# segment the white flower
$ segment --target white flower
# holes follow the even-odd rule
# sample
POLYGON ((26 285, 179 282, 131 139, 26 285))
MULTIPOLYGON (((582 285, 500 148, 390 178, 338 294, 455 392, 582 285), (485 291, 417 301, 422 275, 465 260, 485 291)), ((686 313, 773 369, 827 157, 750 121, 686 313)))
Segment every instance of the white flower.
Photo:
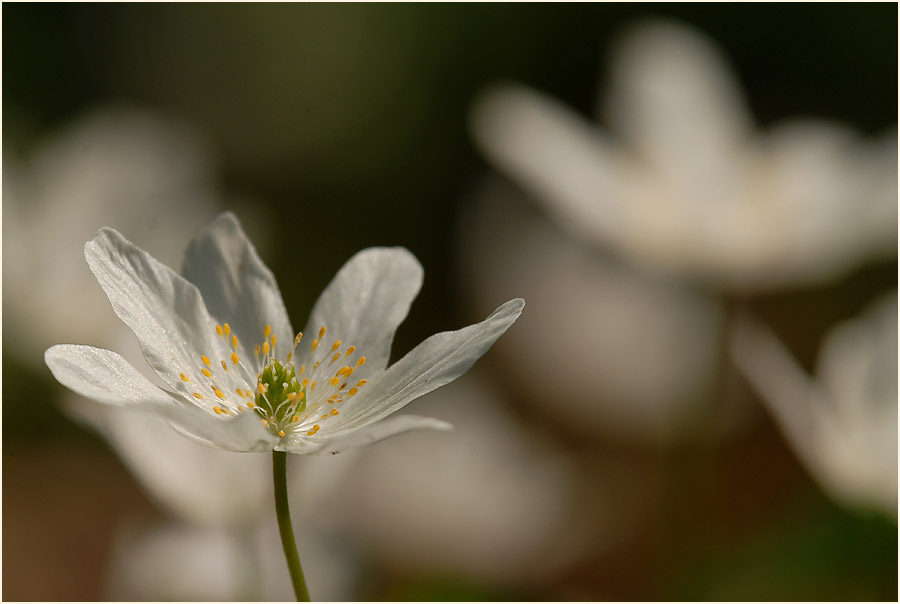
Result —
POLYGON ((898 481, 897 298, 895 293, 874 305, 861 317, 836 327, 826 337, 820 355, 816 379, 809 378, 769 330, 747 318, 739 324, 732 346, 734 358, 756 389, 801 459, 820 484, 836 499, 854 507, 877 507, 896 518, 898 481))
POLYGON ((131 107, 117 105, 96 109, 38 147, 19 163, 8 153, 4 153, 3 180, 3 297, 5 350, 32 366, 43 365, 43 351, 58 341, 77 341, 109 348, 120 340, 119 333, 128 329, 118 322, 80 255, 59 250, 76 250, 104 224, 129 233, 138 245, 158 253, 163 262, 177 262, 181 247, 190 236, 216 216, 218 201, 213 179, 214 168, 204 138, 184 123, 131 107), (53 245, 34 245, 35 241, 53 242, 53 245))
POLYGON ((689 29, 665 23, 642 27, 626 39, 614 61, 608 90, 606 121, 616 139, 547 97, 520 87, 508 86, 489 92, 476 107, 473 119, 475 137, 489 158, 516 180, 534 192, 556 220, 582 238, 608 247, 639 266, 746 290, 828 279, 872 257, 895 255, 897 230, 897 150, 896 131, 875 143, 864 142, 850 129, 826 122, 794 121, 758 138, 736 85, 711 42, 689 29))
POLYGON ((156 387, 115 352, 87 346, 60 345, 49 348, 44 358, 57 380, 78 393, 107 404, 132 407, 164 420, 186 436, 209 446, 235 451, 277 450, 298 453, 334 453, 368 444, 413 428, 449 429, 445 422, 413 416, 387 417, 416 398, 455 379, 468 369, 518 317, 525 303, 519 298, 506 303, 481 323, 428 338, 391 367, 386 368, 394 333, 422 284, 422 268, 413 256, 403 248, 372 248, 359 252, 343 267, 318 300, 309 319, 306 338, 293 331, 273 275, 259 257, 234 216, 226 212, 197 235, 186 252, 183 278, 111 229, 103 228, 84 246, 87 261, 120 318, 136 333, 147 361, 169 389, 156 387))

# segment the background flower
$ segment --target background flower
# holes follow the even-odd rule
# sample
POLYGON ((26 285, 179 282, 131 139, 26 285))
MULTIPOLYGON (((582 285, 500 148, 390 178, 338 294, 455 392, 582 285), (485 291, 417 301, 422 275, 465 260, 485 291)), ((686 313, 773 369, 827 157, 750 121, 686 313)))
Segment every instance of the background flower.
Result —
POLYGON ((874 507, 896 518, 897 508, 897 296, 893 294, 877 302, 860 317, 835 327, 823 342, 815 379, 809 378, 774 335, 766 328, 748 319, 737 332, 733 344, 733 354, 809 470, 837 500, 853 506, 874 507))

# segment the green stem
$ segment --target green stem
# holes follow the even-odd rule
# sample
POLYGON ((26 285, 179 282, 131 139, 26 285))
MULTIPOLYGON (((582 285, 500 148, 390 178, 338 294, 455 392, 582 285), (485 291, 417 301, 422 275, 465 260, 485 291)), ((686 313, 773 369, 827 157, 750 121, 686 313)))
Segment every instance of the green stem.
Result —
POLYGON ((291 577, 296 597, 298 602, 309 602, 310 600, 294 538, 288 502, 286 470, 287 453, 282 451, 273 451, 273 469, 275 504, 280 535, 288 567, 291 577))

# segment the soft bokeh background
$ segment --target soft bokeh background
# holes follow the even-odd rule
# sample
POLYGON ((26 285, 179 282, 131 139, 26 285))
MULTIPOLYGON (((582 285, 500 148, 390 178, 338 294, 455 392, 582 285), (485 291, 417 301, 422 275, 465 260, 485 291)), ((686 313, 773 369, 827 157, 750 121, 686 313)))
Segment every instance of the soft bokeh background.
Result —
MULTIPOLYGON (((79 342, 135 353, 135 343, 111 311, 83 261, 81 246, 100 226, 109 225, 175 268, 192 233, 225 208, 235 211, 278 279, 291 319, 300 325, 328 280, 354 252, 369 245, 404 245, 424 264, 426 284, 395 339, 395 359, 432 333, 473 323, 509 297, 526 297, 524 316, 469 375, 410 408, 455 423, 453 434, 406 434, 364 450, 325 459, 291 457, 295 523, 314 598, 382 600, 548 599, 553 600, 758 599, 897 600, 896 184, 897 7, 893 5, 120 5, 3 5, 3 599, 25 600, 289 598, 269 508, 267 458, 216 458, 177 443, 137 418, 103 414, 53 382, 41 354, 52 343, 79 342), (685 261, 677 245, 656 264, 633 250, 655 250, 658 209, 620 223, 634 230, 632 239, 597 237, 591 224, 560 211, 559 200, 611 203, 605 216, 629 206, 573 177, 558 195, 554 177, 587 163, 589 175, 625 172, 584 140, 627 148, 633 134, 682 136, 685 153, 657 157, 642 147, 632 158, 700 187, 679 165, 698 149, 692 137, 721 116, 691 103, 658 125, 603 112, 612 98, 635 86, 638 101, 655 98, 652 51, 648 88, 637 79, 641 61, 621 61, 621 44, 650 18, 697 62, 700 75, 727 71, 750 118, 734 148, 746 150, 789 117, 826 120, 862 138, 830 155, 833 138, 811 139, 793 173, 812 197, 746 239, 766 252, 820 224, 818 263, 777 256, 747 277, 707 247, 685 261), (882 225, 852 221, 872 199, 888 200, 882 225), (819 417, 833 398, 842 413, 819 417)), ((719 224, 701 213, 685 226, 719 233, 719 224)))

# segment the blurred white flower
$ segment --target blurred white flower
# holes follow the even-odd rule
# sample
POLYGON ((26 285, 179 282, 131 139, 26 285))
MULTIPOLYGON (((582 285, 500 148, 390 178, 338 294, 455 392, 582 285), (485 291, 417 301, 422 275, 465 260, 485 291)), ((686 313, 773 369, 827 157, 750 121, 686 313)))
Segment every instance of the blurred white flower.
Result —
POLYGON ((759 323, 747 318, 738 325, 732 344, 734 358, 757 391, 800 458, 822 487, 837 500, 853 507, 876 507, 896 518, 898 482, 897 297, 896 292, 870 307, 861 317, 838 326, 827 335, 821 350, 815 378, 809 377, 772 333, 759 323))
POLYGON ((758 137, 737 86, 712 43, 694 30, 673 24, 659 23, 642 26, 627 37, 613 60, 605 116, 610 135, 545 96, 518 86, 502 86, 483 95, 472 114, 475 138, 491 161, 536 195, 555 219, 582 238, 608 247, 640 266, 745 290, 829 279, 872 257, 895 255, 897 242, 897 139, 894 131, 876 142, 862 141, 851 129, 828 122, 794 121, 758 137))
POLYGON ((599 546, 598 525, 617 524, 604 538, 611 541, 629 528, 629 497, 607 493, 581 510, 583 496, 571 460, 540 431, 524 427, 503 405, 490 385, 477 372, 425 397, 418 406, 456 426, 453 434, 411 433, 395 440, 390 447, 378 446, 356 454, 340 489, 340 511, 352 533, 364 540, 376 561, 402 574, 428 573, 457 574, 474 580, 523 588, 548 579, 572 562, 585 545, 599 546))
POLYGON ((283 451, 300 454, 334 453, 363 446, 412 429, 448 429, 446 422, 415 416, 389 416, 423 395, 456 379, 473 365, 520 315, 525 301, 516 298, 502 305, 481 323, 432 336, 387 368, 393 336, 422 284, 422 269, 417 260, 404 248, 369 248, 358 253, 345 264, 317 301, 307 325, 313 342, 298 349, 303 333, 294 336, 277 284, 233 214, 226 212, 197 234, 186 251, 183 277, 111 229, 103 228, 84 247, 87 261, 118 315, 137 334, 145 358, 169 389, 157 387, 117 353, 96 347, 65 344, 50 347, 44 357, 55 378, 75 392, 104 404, 134 409, 167 422, 177 431, 203 445, 236 452, 283 451), (336 338, 329 346, 324 339, 328 325, 336 338))
POLYGON ((470 201, 461 218, 459 244, 464 282, 477 305, 516 290, 529 298, 529 310, 520 329, 512 330, 497 344, 495 354, 513 376, 519 398, 578 432, 659 442, 697 429, 696 436, 720 435, 741 424, 746 408, 729 399, 706 407, 715 369, 719 364, 722 311, 716 300, 684 285, 634 272, 599 250, 579 244, 533 210, 513 188, 491 181, 470 201))
POLYGON ((77 341, 106 346, 118 341, 119 328, 110 307, 78 251, 100 226, 108 225, 128 231, 139 245, 157 251, 163 261, 179 261, 183 243, 216 213, 212 166, 206 142, 185 124, 131 108, 121 106, 97 110, 38 147, 24 162, 15 162, 11 150, 5 150, 3 176, 3 299, 6 351, 34 366, 43 365, 43 351, 57 341, 77 341))

